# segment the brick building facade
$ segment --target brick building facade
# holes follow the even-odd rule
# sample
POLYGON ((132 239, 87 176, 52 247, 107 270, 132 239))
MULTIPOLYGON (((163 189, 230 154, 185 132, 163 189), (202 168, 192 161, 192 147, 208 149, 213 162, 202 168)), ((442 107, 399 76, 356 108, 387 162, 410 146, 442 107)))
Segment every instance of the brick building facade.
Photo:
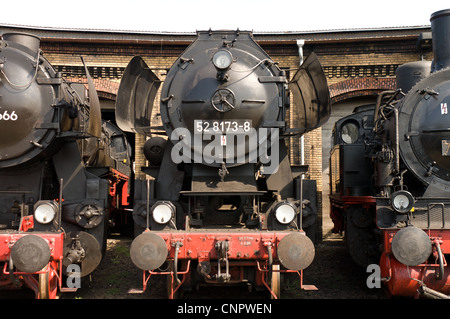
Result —
MULTIPOLYGON (((336 119, 351 112, 354 106, 373 102, 379 92, 395 87, 395 71, 398 66, 404 63, 421 59, 431 59, 430 52, 421 52, 416 45, 419 35, 423 32, 430 32, 430 26, 421 27, 305 32, 265 33, 255 33, 254 38, 280 66, 293 76, 302 59, 312 52, 317 54, 326 74, 332 100, 332 116, 326 125, 305 135, 302 142, 300 138, 290 139, 290 155, 292 164, 308 163, 310 177, 317 180, 318 190, 323 197, 323 217, 328 216, 327 200, 328 188, 328 159, 331 130, 336 119)), ((175 60, 195 38, 195 34, 187 33, 161 33, 55 29, 0 25, 0 34, 8 32, 25 32, 40 36, 44 56, 67 78, 73 81, 84 81, 84 70, 80 57, 83 56, 96 85, 101 102, 103 112, 107 118, 114 120, 114 104, 121 77, 126 66, 133 56, 140 55, 160 79, 164 80, 165 74, 175 60)), ((136 167, 140 167, 145 161, 141 151, 144 140, 144 136, 136 136, 134 143, 136 167)), ((159 99, 155 98, 155 121, 158 121, 159 99)), ((322 201, 319 197, 320 207, 322 201)))

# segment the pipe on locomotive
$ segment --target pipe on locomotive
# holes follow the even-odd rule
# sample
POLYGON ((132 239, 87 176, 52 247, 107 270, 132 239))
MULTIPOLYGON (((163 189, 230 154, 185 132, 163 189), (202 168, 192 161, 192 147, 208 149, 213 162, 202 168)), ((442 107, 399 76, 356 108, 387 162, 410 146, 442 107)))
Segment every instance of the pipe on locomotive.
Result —
MULTIPOLYGON (((297 44, 299 52, 299 65, 300 67, 303 63, 304 59, 303 51, 303 47, 305 43, 305 40, 303 39, 298 39, 297 42, 297 44)), ((300 143, 301 161, 301 165, 303 165, 305 164, 304 157, 304 135, 301 135, 300 139, 300 143)), ((302 180, 304 178, 303 174, 302 176, 302 180)))

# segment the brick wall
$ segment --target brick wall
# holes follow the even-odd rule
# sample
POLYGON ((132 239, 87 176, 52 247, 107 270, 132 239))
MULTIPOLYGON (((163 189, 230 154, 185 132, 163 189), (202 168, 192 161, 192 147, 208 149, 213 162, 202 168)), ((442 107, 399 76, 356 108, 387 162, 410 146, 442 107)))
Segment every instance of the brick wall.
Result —
POLYGON ((396 81, 395 77, 387 78, 375 77, 371 78, 367 77, 361 77, 363 78, 358 78, 346 80, 329 85, 330 94, 332 103, 336 103, 345 100, 355 97, 360 96, 375 96, 379 93, 386 90, 390 90, 395 88, 396 81))
MULTIPOLYGON (((378 40, 371 42, 322 42, 306 41, 304 48, 305 56, 314 51, 318 56, 326 75, 333 103, 361 95, 375 95, 382 89, 393 86, 396 67, 404 63, 418 60, 420 56, 415 47, 415 39, 407 39, 398 41, 378 40)), ((114 100, 120 80, 121 74, 133 56, 141 55, 152 70, 163 80, 166 69, 170 68, 178 56, 188 44, 162 44, 142 45, 138 44, 116 45, 97 43, 86 44, 80 43, 53 43, 43 41, 42 46, 46 58, 62 72, 68 75, 81 72, 82 63, 79 56, 83 56, 94 79, 100 97, 114 100)), ((310 177, 317 180, 318 190, 322 191, 322 151, 321 128, 305 134, 304 139, 304 162, 309 165, 309 171, 310 177)), ((280 67, 290 70, 290 76, 295 75, 295 69, 299 67, 298 47, 290 41, 285 44, 262 44, 274 61, 278 62, 280 67)), ((291 163, 300 165, 300 137, 292 137, 289 142, 290 148, 289 152, 291 163)), ((136 168, 146 164, 142 154, 142 146, 145 140, 143 136, 136 135, 136 168)), ((155 100, 153 125, 159 125, 159 95, 155 100)), ((431 59, 431 53, 426 53, 424 59, 431 59)), ((289 121, 295 121, 291 115, 289 121)))

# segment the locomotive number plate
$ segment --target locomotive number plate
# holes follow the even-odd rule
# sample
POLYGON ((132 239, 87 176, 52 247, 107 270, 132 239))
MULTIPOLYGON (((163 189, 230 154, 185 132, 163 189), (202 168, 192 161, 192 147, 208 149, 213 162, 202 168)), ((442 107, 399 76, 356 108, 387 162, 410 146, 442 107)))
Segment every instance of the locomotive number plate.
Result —
POLYGON ((249 132, 252 127, 252 120, 246 119, 245 120, 241 119, 235 120, 225 120, 221 121, 213 120, 194 120, 194 126, 196 133, 212 133, 210 134, 219 133, 242 133, 249 132))

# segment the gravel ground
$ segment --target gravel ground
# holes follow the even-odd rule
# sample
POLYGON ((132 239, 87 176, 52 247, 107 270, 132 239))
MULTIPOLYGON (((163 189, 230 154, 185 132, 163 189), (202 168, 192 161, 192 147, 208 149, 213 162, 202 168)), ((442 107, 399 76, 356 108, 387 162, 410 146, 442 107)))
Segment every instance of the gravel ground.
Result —
MULTIPOLYGON (((353 263, 346 249, 343 239, 335 234, 324 239, 321 243, 316 245, 316 258, 310 267, 304 271, 304 284, 315 285, 317 290, 309 291, 299 290, 298 276, 290 274, 283 278, 281 297, 285 299, 385 299, 386 295, 382 289, 369 289, 366 285, 366 280, 369 274, 362 268, 353 263)), ((107 254, 97 270, 89 277, 83 278, 80 289, 75 293, 64 293, 60 295, 59 299, 166 299, 165 283, 161 279, 166 276, 154 276, 150 278, 149 287, 145 293, 139 294, 129 294, 129 288, 142 288, 142 272, 133 265, 129 256, 129 249, 132 239, 123 237, 112 238, 108 240, 107 254)), ((202 287, 197 291, 184 294, 183 299, 233 299, 240 298, 261 299, 267 297, 267 293, 249 292, 247 287, 219 287, 212 288, 202 287)))

